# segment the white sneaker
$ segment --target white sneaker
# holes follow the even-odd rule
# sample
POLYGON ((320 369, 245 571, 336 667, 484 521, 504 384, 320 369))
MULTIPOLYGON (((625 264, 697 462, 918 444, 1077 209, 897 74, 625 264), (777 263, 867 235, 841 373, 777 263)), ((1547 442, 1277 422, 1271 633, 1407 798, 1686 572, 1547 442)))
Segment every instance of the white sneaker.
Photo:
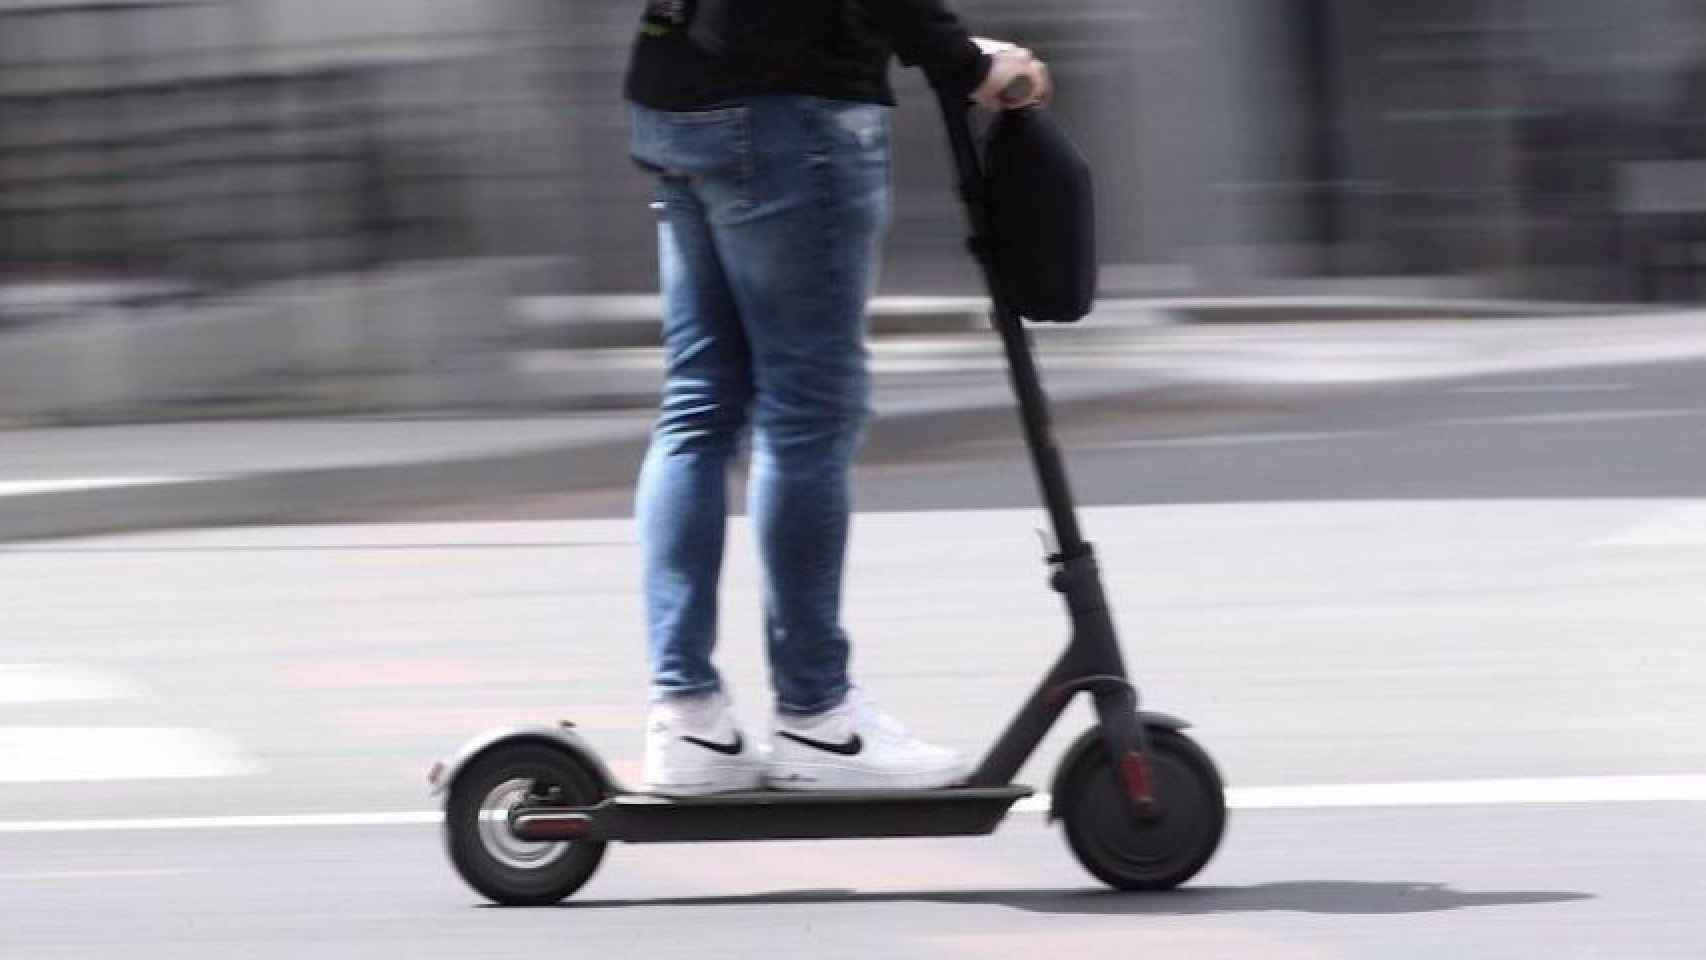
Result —
POLYGON ((763 777, 763 763, 756 746, 741 731, 729 698, 720 692, 704 697, 662 701, 653 705, 648 713, 644 758, 644 792, 670 796, 692 796, 761 788, 763 777))
POLYGON ((901 724, 876 709, 858 690, 853 690, 840 706, 822 715, 805 718, 776 714, 765 778, 771 788, 801 790, 862 789, 925 789, 943 787, 959 782, 970 772, 959 752, 925 743, 909 734, 901 724))

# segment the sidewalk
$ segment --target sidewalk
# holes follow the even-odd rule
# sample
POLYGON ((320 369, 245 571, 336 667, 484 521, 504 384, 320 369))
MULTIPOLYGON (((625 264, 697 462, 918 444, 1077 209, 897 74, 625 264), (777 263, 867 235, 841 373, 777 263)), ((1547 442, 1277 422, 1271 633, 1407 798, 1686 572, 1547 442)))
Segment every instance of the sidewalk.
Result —
MULTIPOLYGON (((260 420, 0 431, 0 541, 172 527, 278 522, 327 517, 354 518, 373 508, 617 486, 632 482, 653 412, 637 403, 632 409, 516 417, 260 420)), ((1073 404, 1129 395, 1134 416, 1142 415, 1144 391, 1182 385, 1216 388, 1374 383, 1706 357, 1706 313, 1636 314, 1596 317, 1360 322, 1175 324, 1129 313, 1094 317, 1082 325, 1033 328, 1047 384, 1061 414, 1069 416, 1073 404)), ((1003 411, 1012 405, 998 340, 987 332, 886 338, 874 346, 879 436, 941 434, 967 417, 1003 411)))

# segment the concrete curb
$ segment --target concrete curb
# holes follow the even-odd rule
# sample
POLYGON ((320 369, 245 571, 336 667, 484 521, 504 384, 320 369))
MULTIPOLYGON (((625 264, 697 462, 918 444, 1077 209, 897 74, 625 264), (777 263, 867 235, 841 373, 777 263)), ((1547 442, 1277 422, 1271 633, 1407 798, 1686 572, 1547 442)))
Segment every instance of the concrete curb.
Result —
MULTIPOLYGON (((514 297, 509 308, 512 346, 519 349, 653 347, 661 344, 662 297, 655 294, 624 295, 557 295, 514 297)), ((988 298, 972 296, 882 296, 872 298, 866 307, 871 336, 967 333, 987 328, 988 298)))
POLYGON ((28 540, 168 528, 237 525, 331 518, 375 508, 407 506, 494 495, 580 489, 611 485, 621 476, 616 466, 635 463, 643 441, 601 441, 463 458, 297 470, 9 496, 0 502, 0 541, 28 540))
POLYGON ((1541 318, 1650 313, 1652 308, 1531 301, 1338 296, 1259 296, 1227 298, 1201 297, 1149 300, 1140 305, 1179 324, 1268 324, 1541 318))

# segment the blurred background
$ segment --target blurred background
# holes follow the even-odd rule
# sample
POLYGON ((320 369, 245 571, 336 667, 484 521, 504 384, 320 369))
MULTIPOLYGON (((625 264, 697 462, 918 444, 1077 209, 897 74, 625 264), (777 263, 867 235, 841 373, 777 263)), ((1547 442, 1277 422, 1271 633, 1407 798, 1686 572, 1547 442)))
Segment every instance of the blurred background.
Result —
MULTIPOLYGON (((596 384, 554 388, 512 355, 518 348, 644 345, 647 334, 622 326, 649 316, 656 271, 646 181, 629 167, 619 83, 637 11, 627 0, 366 0, 338 5, 298 0, 3 0, 0 4, 0 416, 111 419, 184 404, 376 409, 597 401, 596 384)), ((1099 171, 1104 294, 1110 297, 1326 295, 1632 302, 1696 300, 1706 247, 1706 16, 1692 0, 1082 0, 1049 3, 965 0, 959 6, 978 32, 1025 41, 1050 60, 1060 77, 1060 109, 1099 171)), ((900 72, 899 190, 884 293, 942 296, 975 294, 932 101, 916 71, 900 72)), ((572 380, 594 365, 561 360, 572 380)))

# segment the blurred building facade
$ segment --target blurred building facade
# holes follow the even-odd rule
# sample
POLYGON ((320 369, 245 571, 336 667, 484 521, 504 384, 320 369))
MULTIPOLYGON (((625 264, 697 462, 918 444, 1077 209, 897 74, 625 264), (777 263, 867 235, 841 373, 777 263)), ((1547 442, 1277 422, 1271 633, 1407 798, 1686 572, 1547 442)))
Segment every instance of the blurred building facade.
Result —
MULTIPOLYGON (((1689 297, 1698 206, 1692 163, 1706 156, 1706 23, 1697 0, 1427 0, 960 0, 979 31, 1032 44, 1053 62, 1062 90, 1058 106, 1099 169, 1106 286, 1112 293, 1269 290, 1371 277, 1442 289, 1570 298, 1689 297)), ((647 183, 626 162, 619 83, 639 0, 359 0, 0 0, 0 271, 170 277, 215 290, 402 261, 526 257, 562 289, 637 292, 655 283, 647 183)), ((905 104, 897 117, 897 214, 884 285, 898 293, 972 290, 931 98, 915 71, 896 74, 905 104)))

